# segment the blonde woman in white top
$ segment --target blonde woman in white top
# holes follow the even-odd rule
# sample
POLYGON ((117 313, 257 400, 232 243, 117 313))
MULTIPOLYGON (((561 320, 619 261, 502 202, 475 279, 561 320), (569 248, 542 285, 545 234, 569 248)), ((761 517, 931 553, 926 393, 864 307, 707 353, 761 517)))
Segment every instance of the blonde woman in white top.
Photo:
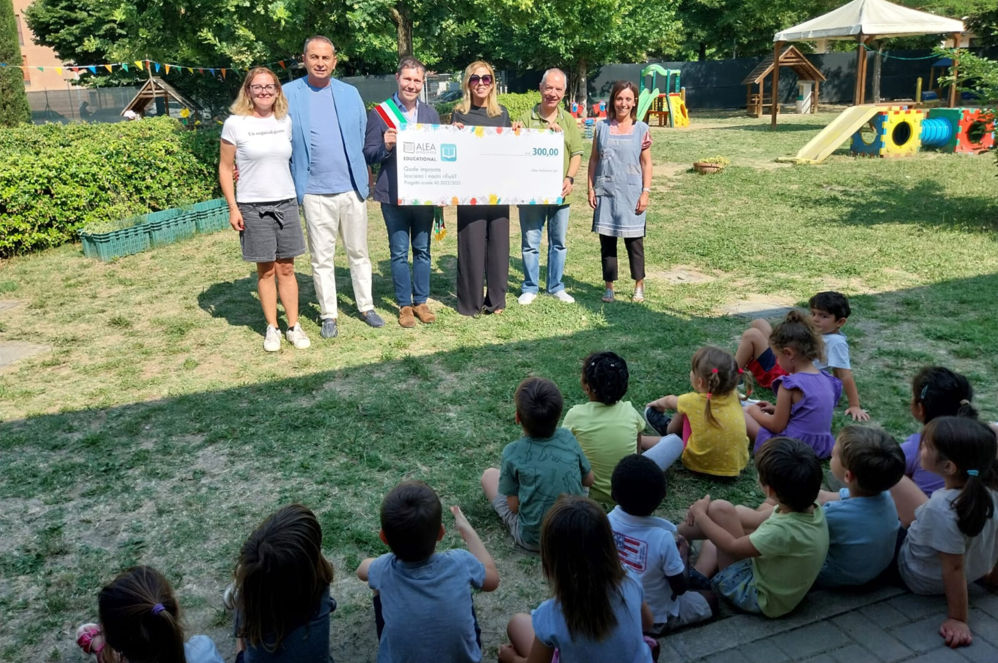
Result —
POLYGON ((293 259, 306 251, 298 210, 296 194, 290 168, 291 148, 291 119, 288 115, 288 105, 277 76, 266 67, 256 67, 249 72, 231 109, 232 114, 225 122, 222 129, 219 174, 221 189, 229 205, 231 227, 240 233, 243 259, 257 264, 258 290, 267 326, 263 348, 271 353, 280 349, 281 337, 277 320, 277 301, 279 295, 287 317, 287 340, 301 350, 311 345, 298 320, 298 290, 293 259), (238 189, 234 182, 234 165, 238 170, 238 189))

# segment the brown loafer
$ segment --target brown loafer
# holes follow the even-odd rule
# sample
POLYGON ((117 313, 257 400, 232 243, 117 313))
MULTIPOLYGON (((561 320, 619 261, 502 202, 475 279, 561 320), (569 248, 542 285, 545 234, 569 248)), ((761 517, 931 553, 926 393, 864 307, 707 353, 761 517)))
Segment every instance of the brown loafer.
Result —
POLYGON ((422 323, 426 324, 433 323, 436 319, 437 316, 431 312, 426 303, 422 303, 415 306, 414 311, 415 315, 422 323))
POLYGON ((400 310, 398 321, 401 327, 406 328, 412 328, 416 326, 416 321, 413 312, 413 308, 410 306, 403 306, 400 310))

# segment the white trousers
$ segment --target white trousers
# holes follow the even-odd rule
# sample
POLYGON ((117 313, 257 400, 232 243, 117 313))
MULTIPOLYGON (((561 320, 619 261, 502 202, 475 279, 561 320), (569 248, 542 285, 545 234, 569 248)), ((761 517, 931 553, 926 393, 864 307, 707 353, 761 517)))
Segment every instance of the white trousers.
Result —
POLYGON ((320 315, 322 319, 337 318, 336 283, 334 265, 334 259, 337 236, 341 238, 347 254, 357 309, 362 313, 373 309, 372 282, 372 269, 368 251, 367 232, 368 224, 366 204, 355 191, 338 194, 305 194, 302 205, 306 223, 314 286, 320 309, 320 315))
POLYGON ((662 471, 666 470, 681 456, 684 449, 682 439, 679 435, 671 434, 661 438, 657 444, 644 452, 643 455, 654 461, 662 471))

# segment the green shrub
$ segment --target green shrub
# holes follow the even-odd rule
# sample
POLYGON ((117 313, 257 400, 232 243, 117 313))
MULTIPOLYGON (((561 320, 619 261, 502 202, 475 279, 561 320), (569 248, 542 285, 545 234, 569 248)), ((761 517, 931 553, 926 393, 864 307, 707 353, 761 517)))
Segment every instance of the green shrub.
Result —
POLYGON ((175 119, 158 118, 141 121, 111 124, 28 125, 0 132, 0 257, 51 247, 76 239, 78 231, 87 224, 92 228, 113 226, 133 216, 218 197, 217 170, 220 131, 215 127, 193 131, 185 130, 175 119))
POLYGON ((450 102, 434 104, 434 107, 442 118, 451 114, 454 108, 458 105, 459 101, 450 102))
POLYGON ((535 90, 525 93, 511 93, 498 95, 498 103, 507 108, 510 117, 513 121, 517 121, 526 113, 533 109, 533 107, 541 102, 540 92, 535 90))

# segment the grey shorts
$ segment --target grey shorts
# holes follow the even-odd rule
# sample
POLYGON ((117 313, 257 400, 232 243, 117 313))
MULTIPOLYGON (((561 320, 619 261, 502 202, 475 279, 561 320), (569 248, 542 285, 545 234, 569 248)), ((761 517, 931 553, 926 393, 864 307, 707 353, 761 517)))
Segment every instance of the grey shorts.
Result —
POLYGON ((666 623, 655 623, 651 633, 659 636, 666 632, 709 620, 712 616, 710 606, 706 598, 698 592, 690 590, 675 598, 679 610, 678 614, 669 616, 666 623))
POLYGON ((240 234, 243 260, 250 262, 260 263, 297 257, 305 253, 305 243, 296 199, 289 199, 281 201, 258 203, 237 203, 243 217, 244 229, 240 234))
POLYGON ((499 494, 493 499, 491 504, 509 530, 516 544, 529 551, 536 552, 540 550, 538 546, 524 542, 520 531, 518 514, 513 512, 509 507, 506 495, 499 494))

